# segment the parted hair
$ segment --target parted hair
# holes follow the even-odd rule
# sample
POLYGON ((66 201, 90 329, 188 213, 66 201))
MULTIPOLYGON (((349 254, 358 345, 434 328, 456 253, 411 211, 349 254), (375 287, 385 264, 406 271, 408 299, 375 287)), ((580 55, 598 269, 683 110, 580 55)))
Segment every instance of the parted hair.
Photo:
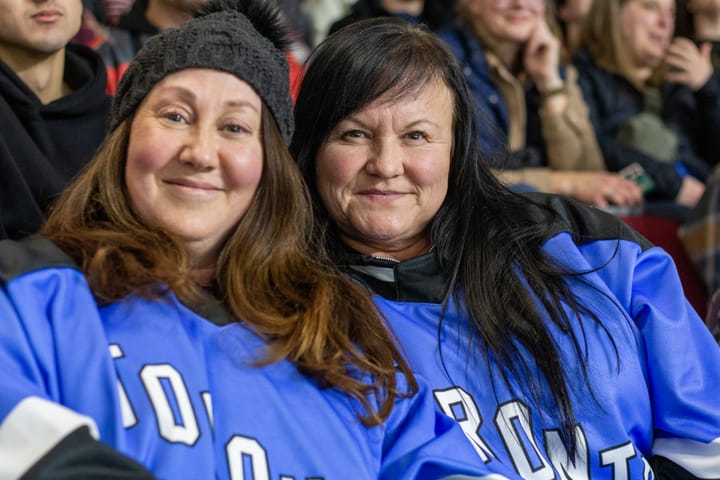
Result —
POLYGON ((257 360, 261 366, 284 358, 294 362, 301 372, 315 379, 321 387, 338 389, 358 401, 362 407, 357 413, 366 425, 376 425, 388 417, 396 397, 415 393, 417 386, 412 374, 395 346, 367 292, 335 271, 323 250, 311 242, 312 210, 305 185, 270 112, 263 103, 261 132, 264 151, 263 173, 256 194, 247 211, 227 240, 218 257, 211 295, 192 278, 190 259, 181 242, 169 232, 143 221, 132 209, 124 179, 132 116, 122 121, 106 139, 87 168, 68 188, 51 211, 43 232, 72 257, 82 269, 98 302, 102 304, 119 301, 131 293, 159 299, 170 290, 187 306, 202 308, 208 301, 220 300, 235 319, 248 325, 268 341, 267 352, 257 360), (397 386, 398 369, 408 378, 408 388, 397 386))

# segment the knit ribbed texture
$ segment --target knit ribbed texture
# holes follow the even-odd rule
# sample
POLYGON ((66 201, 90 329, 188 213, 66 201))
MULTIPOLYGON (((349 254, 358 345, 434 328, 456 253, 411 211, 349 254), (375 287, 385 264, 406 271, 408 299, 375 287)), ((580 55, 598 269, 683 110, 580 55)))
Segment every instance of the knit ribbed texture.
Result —
POLYGON ((153 86, 169 74, 188 68, 207 68, 227 72, 245 81, 254 88, 272 113, 284 140, 289 144, 294 128, 291 99, 289 92, 289 67, 284 54, 258 32, 245 16, 235 11, 222 11, 195 18, 176 28, 169 29, 150 39, 139 52, 121 79, 114 97, 109 126, 111 132, 120 122, 132 115, 153 86))

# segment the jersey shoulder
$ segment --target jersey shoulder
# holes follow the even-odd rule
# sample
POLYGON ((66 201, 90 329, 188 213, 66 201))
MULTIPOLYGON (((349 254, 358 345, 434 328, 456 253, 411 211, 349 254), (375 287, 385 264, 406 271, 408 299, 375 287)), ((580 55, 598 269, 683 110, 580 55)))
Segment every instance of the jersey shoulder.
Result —
POLYGON ((524 194, 536 204, 532 215, 539 221, 547 221, 547 215, 548 211, 552 212, 548 239, 565 232, 571 234, 576 245, 580 246, 587 243, 602 240, 621 240, 636 243, 643 251, 653 246, 648 240, 627 225, 617 216, 594 207, 590 207, 570 198, 553 194, 532 192, 524 194))
POLYGON ((74 260, 50 240, 37 234, 20 240, 0 240, 0 283, 5 284, 22 275, 34 271, 50 268, 78 268, 74 260))

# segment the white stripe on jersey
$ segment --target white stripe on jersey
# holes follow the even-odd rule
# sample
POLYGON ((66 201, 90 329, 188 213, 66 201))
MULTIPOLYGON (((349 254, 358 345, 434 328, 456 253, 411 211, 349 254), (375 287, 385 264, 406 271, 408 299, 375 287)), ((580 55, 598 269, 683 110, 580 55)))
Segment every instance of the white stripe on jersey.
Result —
POLYGON ((98 431, 95 422, 89 417, 77 413, 63 406, 38 397, 27 397, 17 404, 0 425, 0 479, 18 478, 67 436, 79 428, 85 426, 89 427, 92 437, 98 438, 98 431))
POLYGON ((715 479, 720 478, 720 462, 717 461, 720 457, 720 438, 717 438, 712 442, 708 444, 687 439, 675 438, 658 438, 654 442, 652 451, 653 455, 660 455, 676 463, 697 477, 705 479, 715 479))

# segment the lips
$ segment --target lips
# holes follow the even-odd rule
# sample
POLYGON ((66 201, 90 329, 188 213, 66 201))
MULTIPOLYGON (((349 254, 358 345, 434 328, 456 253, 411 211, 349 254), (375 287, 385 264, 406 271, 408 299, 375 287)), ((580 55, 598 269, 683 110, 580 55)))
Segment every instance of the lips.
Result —
POLYGON ((401 192, 387 190, 371 189, 366 189, 368 190, 363 190, 358 192, 359 194, 364 195, 370 195, 387 196, 400 195, 403 193, 401 192))
POLYGON ((165 183, 172 186, 180 187, 184 189, 200 191, 205 191, 209 192, 216 191, 222 191, 223 189, 214 185, 210 183, 199 181, 181 178, 174 178, 170 179, 164 180, 164 184, 165 183))
POLYGON ((383 204, 384 203, 391 203, 398 199, 405 197, 405 193, 396 191, 372 189, 365 190, 357 191, 355 195, 361 198, 363 198, 370 202, 383 204))
POLYGON ((62 13, 58 10, 52 9, 44 9, 32 15, 33 19, 41 23, 51 23, 57 20, 62 17, 62 13))

